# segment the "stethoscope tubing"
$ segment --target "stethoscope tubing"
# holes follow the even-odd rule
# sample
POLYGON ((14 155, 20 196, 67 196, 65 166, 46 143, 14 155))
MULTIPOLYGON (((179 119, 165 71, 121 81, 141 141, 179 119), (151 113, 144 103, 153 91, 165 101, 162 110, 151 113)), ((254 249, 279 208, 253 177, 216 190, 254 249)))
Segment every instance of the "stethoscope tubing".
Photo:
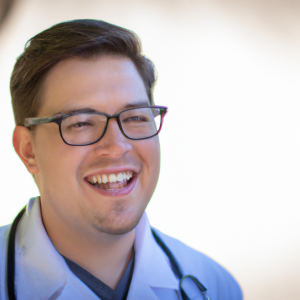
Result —
MULTIPOLYGON (((8 296, 9 300, 16 300, 14 278, 15 280, 15 240, 16 232, 18 224, 26 210, 26 205, 18 214, 14 220, 11 226, 8 240, 7 255, 7 288, 8 296)), ((166 254, 176 269, 177 275, 180 280, 180 289, 183 300, 189 300, 188 296, 187 296, 182 287, 182 282, 183 284, 184 279, 188 278, 192 279, 199 289, 205 300, 209 300, 207 293, 207 289, 199 282, 197 278, 191 275, 186 275, 184 276, 179 264, 177 260, 171 251, 157 234, 153 228, 151 230, 153 235, 155 239, 158 244, 166 254)), ((176 292, 178 297, 177 290, 176 292)))
POLYGON ((25 212, 26 208, 26 205, 18 214, 13 222, 11 226, 8 240, 7 257, 7 284, 8 296, 9 300, 16 300, 14 283, 15 273, 15 239, 17 227, 20 220, 25 212))
POLYGON ((189 298, 184 291, 182 287, 184 279, 189 278, 193 280, 193 281, 197 286, 201 292, 205 300, 210 300, 207 294, 207 289, 200 282, 197 278, 191 275, 183 275, 183 273, 177 260, 173 254, 167 246, 157 234, 153 228, 151 230, 154 237, 156 241, 166 254, 175 268, 176 268, 177 274, 180 280, 180 289, 182 296, 183 300, 189 300, 189 298))

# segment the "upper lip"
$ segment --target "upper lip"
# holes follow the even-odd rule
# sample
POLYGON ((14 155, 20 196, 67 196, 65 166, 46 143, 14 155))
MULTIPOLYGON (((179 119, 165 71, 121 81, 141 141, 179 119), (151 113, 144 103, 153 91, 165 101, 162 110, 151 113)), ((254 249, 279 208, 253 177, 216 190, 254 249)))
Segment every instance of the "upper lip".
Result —
POLYGON ((136 168, 130 167, 122 167, 118 168, 110 168, 99 170, 94 171, 85 176, 85 178, 87 177, 91 177, 97 175, 106 174, 110 174, 112 173, 117 174, 121 172, 132 171, 134 173, 138 173, 138 170, 136 168))

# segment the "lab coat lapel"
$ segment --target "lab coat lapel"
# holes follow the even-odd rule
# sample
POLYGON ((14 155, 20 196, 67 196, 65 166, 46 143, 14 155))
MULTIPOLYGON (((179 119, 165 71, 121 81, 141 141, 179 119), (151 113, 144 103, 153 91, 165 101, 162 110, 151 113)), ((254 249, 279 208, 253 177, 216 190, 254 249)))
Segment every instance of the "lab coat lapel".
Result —
MULTIPOLYGON (((41 219, 40 202, 40 198, 31 199, 27 207, 26 213, 21 220, 17 230, 15 259, 16 263, 16 294, 18 299, 29 299, 54 300, 58 298, 62 300, 75 299, 79 299, 100 300, 97 296, 70 271, 64 260, 54 247, 46 232, 41 219)), ((175 276, 170 266, 167 256, 157 244, 152 235, 150 225, 145 212, 136 228, 135 251, 135 262, 134 271, 128 295, 127 300, 134 300, 138 299, 149 300, 163 300, 154 291, 155 287, 167 291, 178 290, 179 286, 179 281, 175 276)))
POLYGON ((129 291, 127 300, 143 299, 144 300, 155 300, 159 299, 154 292, 153 288, 169 289, 178 290, 179 282, 172 270, 168 258, 156 242, 152 234, 149 222, 145 212, 136 228, 136 237, 134 246, 135 248, 135 263, 133 275, 129 291))
POLYGON ((26 212, 20 222, 16 236, 16 250, 15 254, 16 268, 15 283, 16 281, 16 293, 17 299, 41 299, 54 300, 58 298, 64 300, 71 299, 73 294, 73 299, 79 299, 78 294, 82 299, 99 300, 99 298, 74 275, 68 268, 64 260, 52 244, 46 232, 41 219, 40 202, 39 198, 34 198, 29 201, 26 212))

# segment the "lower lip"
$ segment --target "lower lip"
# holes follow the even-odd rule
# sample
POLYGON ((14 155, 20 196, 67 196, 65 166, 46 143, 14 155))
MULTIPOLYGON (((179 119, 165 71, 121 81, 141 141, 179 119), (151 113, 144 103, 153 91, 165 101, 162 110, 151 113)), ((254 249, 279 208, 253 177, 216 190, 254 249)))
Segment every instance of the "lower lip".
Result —
POLYGON ((114 197, 119 197, 128 195, 133 189, 134 188, 137 181, 137 174, 134 174, 129 184, 122 188, 113 190, 106 190, 99 188, 96 187, 89 183, 86 178, 84 179, 89 186, 94 190, 100 194, 107 196, 114 197))

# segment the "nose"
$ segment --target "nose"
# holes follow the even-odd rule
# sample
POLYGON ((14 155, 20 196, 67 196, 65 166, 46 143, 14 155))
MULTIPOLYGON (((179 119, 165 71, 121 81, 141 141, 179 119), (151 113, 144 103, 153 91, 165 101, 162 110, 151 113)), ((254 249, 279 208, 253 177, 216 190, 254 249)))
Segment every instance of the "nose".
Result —
POLYGON ((109 120, 106 131, 104 135, 99 142, 96 143, 95 151, 98 156, 114 158, 119 158, 123 156, 124 154, 132 149, 132 146, 129 139, 126 138, 121 131, 118 124, 117 120, 114 118, 109 120))

